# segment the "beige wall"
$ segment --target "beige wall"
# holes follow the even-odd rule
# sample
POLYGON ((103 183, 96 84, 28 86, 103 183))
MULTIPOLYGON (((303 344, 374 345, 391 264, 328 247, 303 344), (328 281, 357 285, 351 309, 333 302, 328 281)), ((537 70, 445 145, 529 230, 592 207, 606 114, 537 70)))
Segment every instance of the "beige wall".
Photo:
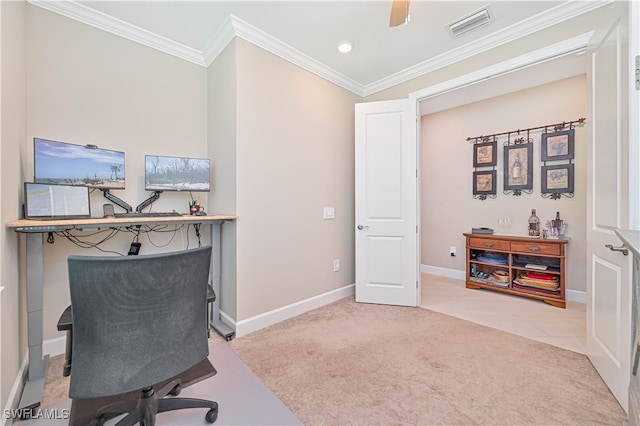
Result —
MULTIPOLYGON (((26 2, 0 2, 0 114, 0 200, 0 223, 5 223, 19 218, 19 201, 16 183, 21 181, 21 142, 26 136, 26 76, 25 41, 26 37, 25 22, 26 2)), ((7 404, 26 346, 22 338, 24 334, 24 327, 20 328, 20 320, 24 317, 20 308, 23 304, 21 293, 19 270, 19 252, 16 234, 8 230, 3 226, 0 231, 0 286, 5 288, 0 294, 0 407, 4 408, 7 404)))
POLYGON ((346 286, 354 282, 354 245, 353 232, 354 198, 353 171, 354 155, 353 140, 354 104, 361 100, 356 95, 242 40, 237 40, 237 213, 240 218, 237 223, 238 265, 237 275, 238 321, 346 286), (323 207, 334 207, 336 219, 323 220, 323 207), (341 270, 333 273, 333 261, 340 258, 341 270))
MULTIPOLYGON (((33 179, 32 138, 39 137, 80 144, 90 143, 102 147, 126 152, 126 190, 111 191, 134 207, 151 194, 144 191, 144 154, 150 154, 207 157, 207 118, 206 69, 122 38, 29 5, 27 9, 27 44, 28 84, 27 105, 28 127, 27 138, 20 141, 26 148, 25 178, 33 179)), ((69 303, 66 256, 70 254, 103 254, 98 249, 80 249, 59 235, 53 244, 45 244, 44 323, 44 340, 61 336, 55 326, 58 317, 69 303)), ((190 247, 195 247, 196 237, 192 228, 182 228, 174 238, 172 233, 150 233, 141 235, 142 253, 184 249, 187 245, 187 234, 190 247)), ((187 213, 189 194, 164 192, 152 208, 159 211, 175 209, 187 213)), ((104 250, 111 250, 126 254, 133 238, 132 234, 123 232, 100 247, 104 250)), ((108 202, 97 190, 91 196, 92 215, 102 217, 102 204, 108 202)), ((11 189, 15 194, 21 191, 20 182, 14 182, 11 189)), ((206 207, 208 194, 198 194, 206 207)), ((208 233, 203 232, 203 242, 208 242, 208 233)), ((97 241, 103 237, 85 237, 92 241, 97 241)))
MULTIPOLYGON (((209 211, 216 213, 231 214, 237 214, 237 176, 237 158, 236 149, 237 127, 237 114, 236 41, 232 41, 208 68, 207 75, 208 125, 208 150, 212 165, 214 178, 209 207, 209 211)), ((236 233, 237 221, 223 223, 222 238, 224 242, 224 250, 222 251, 221 290, 218 295, 221 311, 234 320, 237 316, 236 279, 236 233)))
POLYGON ((512 224, 511 233, 526 234, 528 217, 534 207, 542 223, 554 218, 557 211, 569 225, 566 236, 570 239, 567 257, 567 288, 586 292, 586 128, 578 127, 575 131, 575 197, 556 200, 540 197, 540 131, 531 133, 534 142, 533 193, 516 196, 503 194, 503 143, 506 138, 499 139, 497 176, 498 184, 497 198, 482 201, 472 198, 473 146, 466 138, 575 120, 587 116, 586 77, 583 75, 474 103, 422 117, 420 142, 421 156, 421 264, 465 271, 464 240, 462 233, 470 231, 472 227, 490 227, 500 233, 497 218, 511 218, 512 224), (458 257, 451 257, 448 250, 452 245, 458 248, 458 257))

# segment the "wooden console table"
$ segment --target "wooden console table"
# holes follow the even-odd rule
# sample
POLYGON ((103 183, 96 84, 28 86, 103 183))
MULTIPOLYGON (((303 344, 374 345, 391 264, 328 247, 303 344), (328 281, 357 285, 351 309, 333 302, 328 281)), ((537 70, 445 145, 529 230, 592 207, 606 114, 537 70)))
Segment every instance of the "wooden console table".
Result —
POLYGON ((184 215, 177 216, 98 218, 50 220, 32 220, 22 219, 11 222, 6 225, 9 229, 26 234, 26 286, 27 308, 28 366, 28 375, 18 408, 26 410, 37 408, 40 404, 48 360, 48 356, 43 356, 43 288, 44 284, 43 257, 43 235, 50 232, 74 230, 83 231, 93 231, 97 229, 129 227, 138 225, 197 224, 211 224, 211 242, 213 254, 211 264, 211 277, 213 290, 218 296, 213 303, 211 319, 211 326, 228 340, 232 338, 235 332, 220 320, 219 312, 221 265, 221 227, 224 222, 236 220, 238 216, 228 215, 216 215, 200 216, 184 215))
POLYGON ((466 241, 466 288, 485 289, 541 300, 554 306, 566 308, 565 289, 565 250, 568 239, 545 239, 523 236, 473 234, 465 233, 466 241))

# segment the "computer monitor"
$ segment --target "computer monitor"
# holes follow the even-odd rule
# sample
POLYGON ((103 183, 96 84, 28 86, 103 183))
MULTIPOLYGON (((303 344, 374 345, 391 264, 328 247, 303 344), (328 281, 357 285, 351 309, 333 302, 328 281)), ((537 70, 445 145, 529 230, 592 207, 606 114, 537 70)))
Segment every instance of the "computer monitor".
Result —
POLYGON ((125 156, 124 152, 99 148, 94 145, 80 145, 63 142, 34 138, 34 181, 38 183, 59 184, 65 185, 80 186, 103 189, 125 189, 125 156))
POLYGON ((91 216, 90 212, 89 187, 65 185, 46 184, 26 182, 24 185, 25 192, 25 210, 24 215, 26 219, 38 219, 42 220, 51 219, 78 218, 87 218, 91 216))
POLYGON ((201 158, 171 157, 167 156, 145 155, 145 190, 161 192, 164 191, 175 191, 210 192, 210 160, 201 158))

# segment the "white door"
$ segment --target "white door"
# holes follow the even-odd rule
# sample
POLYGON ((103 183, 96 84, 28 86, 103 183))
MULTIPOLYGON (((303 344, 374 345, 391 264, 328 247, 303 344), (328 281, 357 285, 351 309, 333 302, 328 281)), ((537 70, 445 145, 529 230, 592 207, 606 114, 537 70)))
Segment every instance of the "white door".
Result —
POLYGON ((416 103, 409 100, 398 100, 357 104, 355 110, 355 186, 356 197, 355 214, 356 302, 413 306, 419 305, 418 241, 417 214, 417 148, 416 103))
POLYGON ((631 266, 630 257, 609 249, 605 245, 619 247, 621 243, 614 233, 615 228, 625 228, 629 226, 630 197, 629 188, 629 98, 630 88, 627 13, 627 2, 621 2, 614 6, 614 12, 595 35, 588 53, 588 76, 590 97, 591 115, 587 122, 589 133, 587 202, 587 352, 590 360, 623 408, 627 411, 631 347, 631 266))

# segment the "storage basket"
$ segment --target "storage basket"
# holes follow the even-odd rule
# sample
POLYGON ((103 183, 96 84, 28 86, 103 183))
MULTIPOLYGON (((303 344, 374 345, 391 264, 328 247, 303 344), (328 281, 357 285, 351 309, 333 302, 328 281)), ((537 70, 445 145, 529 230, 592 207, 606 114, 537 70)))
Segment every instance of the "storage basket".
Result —
POLYGON ((557 278, 555 278, 552 280, 536 279, 528 277, 526 274, 519 274, 518 281, 522 284, 527 286, 541 288, 541 289, 556 290, 559 288, 559 282, 557 278))
POLYGON ((503 283, 507 283, 510 281, 510 277, 508 272, 500 270, 497 270, 493 272, 493 277, 495 281, 503 283))

